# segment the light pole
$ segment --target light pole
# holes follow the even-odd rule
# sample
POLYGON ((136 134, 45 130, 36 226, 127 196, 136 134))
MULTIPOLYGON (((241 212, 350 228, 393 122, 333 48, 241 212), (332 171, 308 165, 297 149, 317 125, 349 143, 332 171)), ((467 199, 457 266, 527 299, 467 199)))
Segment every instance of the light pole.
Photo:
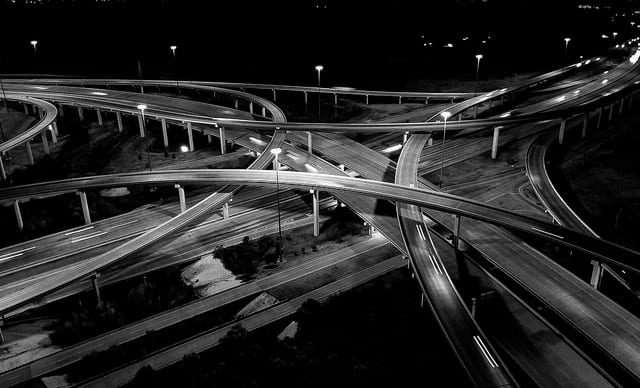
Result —
POLYGON ((34 54, 37 53, 37 46, 38 42, 37 40, 34 40, 30 41, 30 43, 33 47, 34 51, 34 54))
POLYGON ((451 115, 451 113, 447 111, 441 113, 441 115, 444 119, 443 137, 442 144, 442 153, 441 164, 440 175, 439 186, 442 190, 443 174, 444 158, 445 154, 445 150, 444 148, 446 136, 446 132, 447 120, 451 115))
POLYGON ((483 55, 482 54, 478 54, 475 56, 477 60, 476 73, 476 82, 474 96, 478 95, 477 94, 478 85, 479 71, 480 61, 483 57, 483 55))
POLYGON ((147 162, 150 173, 152 170, 150 161, 149 144, 148 135, 146 129, 146 123, 144 111, 147 109, 147 105, 142 104, 137 106, 137 107, 141 112, 142 124, 143 132, 145 136, 145 140, 147 157, 147 162))
POLYGON ((321 115, 321 107, 320 98, 321 92, 320 94, 321 82, 321 71, 323 70, 323 66, 322 65, 318 65, 314 68, 317 70, 318 77, 317 75, 318 95, 318 117, 322 116, 321 115))
POLYGON ((283 251, 282 247, 283 243, 282 239, 281 220, 280 206, 279 193, 279 170, 280 168, 278 160, 278 155, 283 151, 279 148, 275 148, 270 151, 275 157, 274 166, 276 170, 276 184, 277 200, 278 222, 279 241, 278 246, 280 263, 283 261, 282 252, 283 251))
POLYGON ((615 43, 616 37, 618 34, 617 32, 616 32, 614 32, 612 33, 614 41, 615 43))
POLYGON ((177 71, 176 56, 176 52, 177 46, 176 45, 172 45, 171 44, 170 49, 172 52, 174 72, 174 76, 176 79, 176 86, 178 90, 179 94, 180 93, 178 77, 177 76, 177 71))

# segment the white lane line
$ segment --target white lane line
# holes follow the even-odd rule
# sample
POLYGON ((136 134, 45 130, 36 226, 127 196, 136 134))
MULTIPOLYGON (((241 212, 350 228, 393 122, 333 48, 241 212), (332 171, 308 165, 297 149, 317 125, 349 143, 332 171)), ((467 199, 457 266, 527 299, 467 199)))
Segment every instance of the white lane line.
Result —
POLYGON ((1 262, 15 258, 23 255, 23 253, 19 253, 12 255, 1 258, 0 261, 1 262))
POLYGON ((115 225, 111 227, 109 227, 109 230, 112 230, 125 226, 135 223, 139 222, 139 220, 132 220, 127 222, 115 225))
POLYGON ((416 228, 420 237, 423 241, 426 241, 426 239, 423 231, 419 224, 416 224, 416 228))
POLYGON ((90 226, 88 227, 74 231, 66 233, 65 232, 65 236, 67 236, 83 232, 89 230, 90 230, 94 228, 94 226, 90 226))
POLYGON ((101 231, 103 232, 99 232, 85 236, 76 239, 72 239, 71 243, 75 243, 89 239, 97 237, 108 233, 105 231, 101 231))
POLYGON ((10 256, 15 257, 16 254, 21 254, 30 250, 32 250, 36 248, 36 246, 34 246, 20 250, 0 255, 0 259, 7 259, 12 258, 7 256, 10 256))
POLYGON ((487 360, 492 368, 496 368, 499 366, 498 365, 484 344, 481 338, 474 334, 473 338, 476 343, 476 344, 480 349, 484 356, 487 360))
POLYGON ((559 239, 564 240, 564 237, 559 235, 555 234, 539 229, 535 227, 532 227, 532 231, 533 230, 552 236, 555 237, 559 239))
POLYGON ((436 271, 439 275, 443 275, 443 273, 436 259, 430 254, 428 254, 429 259, 430 259, 433 266, 436 271))

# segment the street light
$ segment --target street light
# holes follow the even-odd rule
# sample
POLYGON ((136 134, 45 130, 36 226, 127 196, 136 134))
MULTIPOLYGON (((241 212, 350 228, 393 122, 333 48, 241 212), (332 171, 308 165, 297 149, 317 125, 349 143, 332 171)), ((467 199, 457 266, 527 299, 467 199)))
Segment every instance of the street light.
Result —
POLYGON ((146 124, 144 111, 147 109, 147 105, 141 104, 136 107, 141 111, 142 122, 143 132, 145 136, 146 151, 147 155, 147 160, 149 171, 152 171, 151 167, 149 150, 149 146, 148 135, 146 129, 146 124))
POLYGON ((612 33, 613 37, 613 38, 615 42, 616 36, 619 34, 616 32, 614 32, 612 33))
POLYGON ((174 76, 176 79, 176 86, 178 90, 179 94, 180 93, 179 84, 177 73, 176 54, 177 45, 171 45, 170 48, 171 52, 172 50, 174 72, 174 76))
POLYGON ((278 160, 278 155, 283 151, 279 148, 275 148, 270 151, 275 157, 275 161, 276 177, 277 205, 278 217, 278 223, 279 241, 278 245, 280 262, 283 262, 282 251, 283 251, 282 247, 283 243, 282 239, 281 220, 280 206, 279 193, 279 170, 280 168, 278 160))
POLYGON ((447 111, 441 113, 441 117, 443 117, 444 121, 443 137, 442 144, 442 153, 441 164, 440 175, 439 186, 442 190, 443 175, 444 157, 445 153, 444 144, 445 146, 446 132, 446 127, 448 118, 451 116, 451 113, 447 111))
POLYGON ((29 43, 33 46, 34 52, 35 53, 37 53, 37 47, 36 47, 38 43, 38 41, 37 40, 33 40, 29 43))
POLYGON ((321 82, 321 71, 323 70, 323 66, 322 65, 318 65, 314 67, 317 71, 318 75, 317 79, 318 91, 318 117, 322 116, 321 115, 321 109, 320 98, 321 92, 320 94, 321 82))
POLYGON ((476 75, 476 82, 474 96, 477 95, 478 81, 479 75, 479 71, 480 61, 483 57, 483 55, 482 54, 478 54, 475 56, 477 60, 476 75))

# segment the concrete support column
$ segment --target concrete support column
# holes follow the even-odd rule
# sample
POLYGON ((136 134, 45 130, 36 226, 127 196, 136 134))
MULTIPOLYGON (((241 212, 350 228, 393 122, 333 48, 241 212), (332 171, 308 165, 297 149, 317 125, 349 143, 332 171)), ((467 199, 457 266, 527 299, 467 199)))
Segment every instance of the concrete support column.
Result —
POLYGON ((4 168, 4 165, 2 159, 2 155, 0 155, 0 171, 2 179, 5 180, 7 179, 6 172, 4 168))
POLYGON ((365 101, 368 106, 369 103, 369 95, 365 95, 365 101))
POLYGON ((423 292, 421 292, 420 306, 421 308, 425 306, 424 305, 425 297, 423 292))
POLYGON ((334 105, 338 105, 338 95, 336 94, 334 94, 334 105))
POLYGON ((28 107, 27 104, 23 104, 24 110, 25 115, 28 115, 29 113, 28 107))
POLYGON ((405 131, 403 135, 403 139, 402 143, 403 145, 407 143, 408 139, 409 133, 408 131, 405 131))
POLYGON ((500 131, 502 128, 502 126, 498 126, 494 128, 492 146, 491 154, 491 158, 495 160, 497 156, 499 137, 500 131))
POLYGON ((79 119, 80 121, 84 121, 84 117, 83 108, 80 106, 77 107, 79 119))
POLYGON ((212 144, 213 140, 213 139, 212 135, 207 135, 207 138, 208 144, 212 144))
POLYGON ((562 119, 560 126, 559 131, 558 143, 561 145, 563 144, 566 125, 567 120, 566 119, 562 119))
POLYGON ((59 134, 57 125, 56 121, 53 121, 51 127, 51 131, 52 139, 53 143, 57 143, 58 139, 57 138, 58 134, 59 134))
POLYGON ((583 117, 583 121, 581 137, 584 139, 586 136, 587 130, 588 128, 589 112, 586 112, 583 117))
POLYGON ((24 225, 22 215, 21 216, 20 204, 19 200, 15 200, 13 204, 14 210, 16 217, 18 227, 21 232, 24 228, 24 225))
POLYGON ((80 197, 82 210, 85 223, 85 224, 89 224, 92 222, 89 210, 87 196, 86 198, 86 193, 82 191, 78 191, 77 194, 80 197))
POLYGON ((318 237, 319 235, 319 190, 315 189, 312 189, 311 192, 313 196, 313 213, 314 237, 318 237))
POLYGON ((141 139, 142 138, 144 138, 146 134, 145 133, 144 127, 144 123, 142 115, 137 115, 138 119, 139 129, 141 139))
POLYGON ((59 117, 64 117, 64 112, 62 103, 59 103, 57 109, 58 109, 58 113, 59 117))
POLYGON ((262 115, 263 117, 267 117, 266 108, 264 107, 262 107, 262 115))
POLYGON ((492 108, 493 100, 491 99, 490 98, 489 103, 488 110, 491 110, 492 108))
POLYGON ((308 94, 305 90, 303 93, 304 93, 304 97, 305 105, 309 104, 308 103, 308 94))
POLYGON ((602 128, 601 127, 603 111, 603 109, 601 106, 598 110, 597 128, 598 129, 602 128))
POLYGON ((30 165, 35 165, 32 151, 30 141, 28 141, 25 143, 28 157, 28 160, 30 165))
POLYGON ((96 111, 98 123, 101 127, 103 124, 103 120, 102 113, 100 108, 96 108, 96 111))
POLYGON ((229 203, 227 202, 225 203, 224 204, 222 208, 223 216, 224 221, 229 219, 229 203))
POLYGON ((193 135, 192 124, 193 123, 189 122, 187 124, 187 131, 189 144, 189 148, 190 152, 193 152, 195 148, 194 147, 194 142, 193 135))
POLYGON ((273 100, 275 103, 277 99, 276 98, 276 89, 272 89, 273 99, 273 100))
POLYGON ((308 131, 307 134, 307 138, 308 152, 309 154, 313 154, 313 144, 312 133, 308 131))
POLYGON ((237 109, 238 109, 239 105, 239 102, 237 98, 234 98, 234 108, 237 109))
POLYGON ((44 111, 39 107, 37 107, 38 116, 41 120, 44 116, 44 111))
POLYGON ((97 304, 99 305, 102 304, 101 296, 100 292, 99 281, 98 279, 100 274, 96 273, 91 277, 94 291, 96 295, 97 304))
POLYGON ((601 282, 603 273, 603 269, 601 263, 597 261, 593 260, 592 259, 591 263, 593 267, 592 272, 590 283, 590 285, 596 289, 599 289, 601 282))
POLYGON ((478 105, 476 105, 478 104, 474 105, 473 114, 473 119, 476 119, 477 117, 478 105))
POLYGON ((219 127, 219 136, 220 140, 221 154, 225 154, 226 152, 226 145, 225 132, 224 127, 219 127))
POLYGON ((609 113, 608 120, 611 121, 613 117, 614 107, 614 103, 613 101, 610 105, 609 109, 609 113))
POLYGON ((619 114, 622 114, 623 113, 624 103, 624 97, 620 99, 619 114))
POLYGON ((38 111, 39 107, 34 104, 33 106, 32 104, 32 107, 33 113, 37 115, 38 113, 38 111))
POLYGON ((453 233, 452 242, 454 246, 454 247, 457 251, 459 248, 460 232, 461 216, 457 215, 454 215, 454 222, 453 233))
POLYGON ((167 123, 165 118, 161 119, 161 123, 163 139, 163 143, 165 148, 168 148, 169 146, 168 134, 167 129, 167 123))
POLYGON ((428 105, 429 103, 429 97, 426 97, 425 100, 425 105, 428 105))
POLYGON ((181 213, 185 212, 186 210, 186 200, 184 188, 180 185, 175 183, 174 187, 178 190, 179 198, 181 213))
POLYGON ((249 105, 249 110, 252 115, 254 113, 253 106, 253 102, 250 102, 249 105))
POLYGON ((504 95, 505 94, 501 95, 500 100, 500 105, 504 105, 504 95))
POLYGON ((428 146, 433 146, 433 138, 431 137, 429 137, 428 142, 427 141, 428 146))
POLYGON ((44 150, 45 154, 49 154, 50 152, 49 143, 46 135, 47 131, 45 131, 41 133, 41 137, 44 150))
POLYGON ((402 104, 402 96, 398 96, 398 103, 401 104, 402 104))
POLYGON ((116 116, 117 122, 118 132, 122 132, 123 130, 122 115, 120 111, 116 112, 116 116))

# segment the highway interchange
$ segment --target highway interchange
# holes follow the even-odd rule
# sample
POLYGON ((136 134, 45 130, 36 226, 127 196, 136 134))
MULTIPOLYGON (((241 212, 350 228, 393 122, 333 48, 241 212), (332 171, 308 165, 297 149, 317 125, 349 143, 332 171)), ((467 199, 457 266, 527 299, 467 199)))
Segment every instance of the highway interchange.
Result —
MULTIPOLYGON (((104 272, 177 232, 191 229, 238 195, 242 186, 274 186, 276 179, 285 187, 327 191, 379 231, 409 262, 416 274, 424 295, 473 386, 517 386, 517 382, 453 285, 432 236, 433 222, 453 232, 453 245, 468 244, 482 250, 471 235, 502 236, 513 244, 513 249, 524 250, 510 232, 522 232, 589 255, 600 264, 640 273, 639 253, 611 243, 572 225, 570 218, 558 215, 567 205, 542 199, 556 219, 570 228, 439 191, 436 186, 421 178, 420 157, 430 137, 441 135, 443 125, 439 114, 422 123, 377 123, 355 124, 289 123, 276 103, 276 92, 299 93, 320 93, 365 97, 368 105, 370 97, 433 101, 462 102, 445 107, 452 117, 446 129, 461 136, 499 126, 501 132, 539 131, 560 126, 559 136, 574 126, 596 120, 599 128, 606 108, 611 116, 631 104, 639 79, 636 53, 616 68, 561 90, 552 98, 515 109, 500 109, 518 103, 518 96, 549 85, 603 61, 597 57, 535 77, 521 84, 472 97, 470 93, 418 93, 363 91, 325 88, 181 81, 179 86, 229 96, 233 109, 155 95, 73 86, 78 85, 104 86, 175 87, 175 81, 75 79, 4 79, 8 99, 39 106, 42 119, 26 132, 0 145, 3 152, 25 144, 30 155, 31 140, 39 134, 47 142, 47 133, 56 136, 53 124, 62 104, 139 116, 138 104, 145 104, 147 117, 186 126, 191 140, 193 130, 220 138, 222 145, 230 134, 243 131, 253 136, 238 137, 236 143, 257 153, 257 158, 247 170, 177 170, 95 176, 0 189, 0 201, 8 203, 83 190, 142 185, 218 185, 216 190, 175 216, 151 222, 136 232, 110 240, 103 251, 96 255, 97 240, 88 241, 87 254, 66 265, 63 260, 28 273, 43 257, 26 244, 1 250, 2 266, 12 270, 14 285, 0 285, 0 314, 8 315, 104 272), (404 137, 398 163, 342 135, 360 132, 394 132, 404 137), (272 163, 274 147, 284 150, 280 163, 294 171, 263 171, 272 163), (380 212, 378 204, 381 199, 395 203, 398 218, 380 212), (246 90, 272 90, 272 101, 246 92, 246 90), (273 136, 258 135, 257 130, 273 131, 273 136), (448 225, 452 220, 440 214, 456 215, 455 225, 448 225), (339 164, 360 176, 350 177, 339 164)), ((640 381, 640 347, 637 318, 567 271, 537 252, 508 253, 509 243, 494 242, 488 257, 494 268, 484 270, 498 272, 527 289, 530 295, 562 316, 598 350, 612 359, 612 370, 625 374, 620 381, 640 381), (531 256, 520 264, 509 258, 531 256)), ((186 352, 213 346, 225 330, 193 340, 207 345, 180 344, 129 367, 85 383, 89 386, 110 386, 126 383, 141 365, 162 366, 178 361, 186 352)), ((42 375, 78 359, 95 345, 84 344, 84 349, 75 347, 42 360, 0 375, 0 382, 11 384, 42 375)), ((118 331, 95 339, 107 345, 123 342, 140 335, 142 328, 178 321, 168 312, 142 322, 131 332, 118 331)), ((352 286, 404 264, 400 256, 351 278, 352 286)), ((180 314, 197 315, 204 305, 208 310, 225 302, 223 298, 211 297, 184 307, 180 314)), ((275 308, 267 318, 251 317, 261 325, 283 316, 282 308, 290 315, 301 302, 293 301, 275 308)), ((549 183, 542 172, 529 168, 530 180, 549 183)), ((314 270, 310 263, 291 279, 314 270)), ((322 299, 334 291, 317 290, 317 298, 322 299)), ((233 290, 241 295, 253 286, 246 285, 233 290)), ((540 165, 544 155, 530 157, 540 165)), ((616 386, 616 377, 606 376, 616 386)), ((488 151, 482 146, 475 153, 488 151)))

